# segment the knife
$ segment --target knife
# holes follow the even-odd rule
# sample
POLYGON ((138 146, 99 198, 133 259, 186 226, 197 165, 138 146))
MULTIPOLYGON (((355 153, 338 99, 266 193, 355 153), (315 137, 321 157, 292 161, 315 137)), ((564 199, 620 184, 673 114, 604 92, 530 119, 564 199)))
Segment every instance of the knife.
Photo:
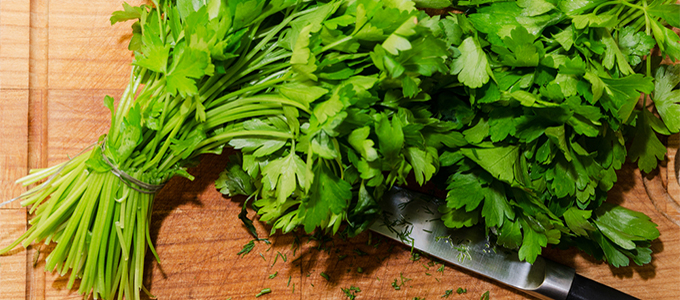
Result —
POLYGON ((477 226, 459 229, 448 229, 440 219, 438 208, 444 201, 428 195, 396 187, 388 191, 380 204, 383 210, 384 219, 377 221, 371 225, 370 229, 391 239, 396 240, 439 259, 495 280, 506 285, 516 288, 541 299, 576 300, 594 299, 599 300, 624 300, 639 299, 577 274, 574 269, 554 262, 539 256, 533 264, 519 260, 517 252, 492 245, 487 238, 484 228, 477 226))

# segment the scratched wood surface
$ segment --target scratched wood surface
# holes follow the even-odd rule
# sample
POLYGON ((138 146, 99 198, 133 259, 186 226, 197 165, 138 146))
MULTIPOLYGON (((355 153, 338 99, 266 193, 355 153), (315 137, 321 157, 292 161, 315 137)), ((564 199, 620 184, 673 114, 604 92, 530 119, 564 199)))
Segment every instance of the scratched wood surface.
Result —
MULTIPOLYGON (((251 238, 237 217, 243 199, 226 199, 214 189, 213 182, 227 162, 227 154, 220 156, 206 156, 197 168, 190 170, 197 180, 174 179, 157 195, 152 218, 152 236, 161 260, 160 265, 147 255, 144 284, 158 299, 253 299, 262 288, 271 288, 272 292, 261 299, 347 299, 340 288, 358 287, 357 299, 438 299, 449 289, 466 288, 468 293, 449 297, 453 299, 478 299, 488 290, 492 299, 533 299, 524 294, 448 265, 439 271, 440 265, 425 257, 412 261, 408 249, 374 235, 364 234, 352 239, 315 240, 299 235, 275 235, 268 238, 273 244, 256 243, 253 251, 241 258, 236 254, 251 238), (402 288, 396 291, 391 284, 397 279, 400 284, 402 275, 406 282, 402 288)), ((109 120, 102 100, 106 94, 118 98, 127 82, 132 56, 126 48, 130 34, 129 23, 111 26, 108 20, 111 12, 120 8, 122 1, 50 0, 0 0, 0 202, 16 196, 25 189, 12 183, 32 168, 43 167, 60 162, 94 142, 98 136, 106 132, 109 120)), ((676 299, 680 293, 680 234, 678 204, 680 193, 672 158, 669 164, 655 173, 644 177, 628 165, 619 173, 619 182, 610 193, 610 201, 644 212, 658 224, 662 235, 653 245, 653 263, 640 267, 613 268, 575 250, 546 249, 546 256, 575 268, 581 274, 617 288, 643 299, 676 299)), ((80 295, 65 288, 65 278, 41 271, 50 246, 32 246, 28 249, 18 248, 10 255, 0 257, 0 299, 81 299, 80 295)), ((0 208, 0 246, 7 245, 27 228, 27 214, 16 202, 0 208)), ((259 235, 267 237, 270 229, 256 222, 259 235)), ((678 142, 674 139, 669 155, 674 155, 678 142)))

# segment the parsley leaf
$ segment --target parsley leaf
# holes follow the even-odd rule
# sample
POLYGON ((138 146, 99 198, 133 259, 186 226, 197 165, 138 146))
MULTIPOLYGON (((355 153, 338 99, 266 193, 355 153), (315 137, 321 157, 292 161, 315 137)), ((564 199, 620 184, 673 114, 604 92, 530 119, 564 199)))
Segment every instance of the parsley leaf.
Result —
POLYGON ((655 85, 653 98, 655 107, 665 124, 671 132, 675 133, 680 131, 680 89, 678 89, 678 84, 680 84, 680 66, 676 65, 672 65, 670 66, 662 66, 657 70, 655 78, 655 85))
POLYGON ((478 88, 489 81, 490 76, 493 76, 486 54, 482 49, 478 41, 473 37, 467 37, 458 48, 461 53, 460 57, 454 60, 451 66, 451 74, 458 75, 458 80, 464 84, 472 88, 478 88))
POLYGON ((270 162, 262 169, 263 181, 266 187, 272 190, 276 189, 276 195, 278 202, 283 203, 299 186, 304 189, 308 188, 309 181, 307 171, 307 167, 304 161, 297 155, 293 152, 290 153, 284 157, 279 158, 270 162))
POLYGON ((657 166, 657 160, 663 159, 666 153, 666 148, 656 135, 650 125, 651 119, 656 118, 652 113, 647 110, 643 110, 637 117, 636 125, 634 129, 634 133, 629 151, 630 160, 633 162, 637 162, 638 167, 644 172, 649 173, 657 166))
POLYGON ((352 198, 351 185, 333 173, 325 164, 321 163, 316 165, 316 169, 314 172, 314 178, 309 193, 309 198, 303 201, 302 206, 304 209, 304 220, 303 222, 306 233, 311 233, 316 227, 328 222, 332 214, 337 215, 341 215, 347 207, 350 199, 352 198))

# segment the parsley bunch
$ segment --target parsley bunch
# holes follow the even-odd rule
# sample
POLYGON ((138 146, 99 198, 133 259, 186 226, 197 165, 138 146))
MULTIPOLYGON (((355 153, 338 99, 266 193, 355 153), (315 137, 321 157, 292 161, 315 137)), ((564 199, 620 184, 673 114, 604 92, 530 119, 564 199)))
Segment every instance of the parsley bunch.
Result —
POLYGON ((19 181, 27 186, 45 179, 44 183, 24 193, 22 205, 31 207, 31 228, 16 241, 0 251, 4 254, 21 243, 25 248, 33 242, 56 243, 55 248, 46 259, 46 270, 70 275, 67 288, 73 287, 75 280, 81 278, 78 293, 104 299, 140 299, 147 246, 158 259, 150 239, 149 226, 155 192, 172 176, 194 177, 185 171, 203 153, 220 153, 227 141, 236 138, 266 138, 270 141, 290 139, 293 135, 268 124, 246 121, 253 117, 282 116, 298 109, 307 111, 305 104, 276 94, 265 93, 273 86, 284 81, 292 83, 290 58, 293 50, 282 36, 295 31, 296 21, 317 16, 317 12, 326 8, 322 3, 281 0, 251 0, 247 1, 154 1, 153 6, 143 5, 136 7, 124 4, 124 11, 114 12, 111 23, 134 19, 133 34, 129 47, 135 53, 130 82, 116 107, 113 98, 106 96, 104 103, 111 111, 111 129, 97 143, 69 161, 43 170, 37 170, 19 181))
MULTIPOLYGON (((241 148, 249 139, 232 140, 232 146, 242 149, 242 158, 234 159, 215 184, 227 195, 244 194, 252 197, 261 220, 272 223, 272 230, 288 232, 301 225, 308 233, 316 229, 336 232, 344 220, 350 234, 357 234, 375 219, 382 193, 394 184, 404 185, 411 175, 419 185, 432 180, 444 183, 448 191, 447 204, 440 208, 445 224, 453 229, 483 223, 498 245, 518 250, 521 259, 533 262, 547 244, 577 247, 617 267, 651 262, 650 242, 660 236, 655 224, 646 215, 603 202, 617 178, 616 172, 627 159, 637 164, 644 173, 653 170, 666 151, 658 136, 680 131, 677 101, 678 67, 665 65, 652 51, 656 46, 662 56, 678 60, 678 36, 666 26, 678 26, 679 6, 668 1, 576 1, 572 0, 458 1, 453 4, 465 13, 431 17, 413 9, 414 4, 408 1, 385 2, 357 0, 342 6, 326 20, 318 20, 300 48, 304 58, 293 53, 293 59, 305 64, 294 69, 298 75, 308 77, 307 85, 326 89, 308 98, 312 113, 299 115, 300 132, 292 132, 294 138, 271 149, 264 139, 241 148), (331 56, 354 56, 367 54, 371 64, 332 64, 331 56), (333 79, 324 76, 328 68, 371 79, 370 84, 358 85, 351 76, 333 79), (390 18, 382 18, 384 11, 390 11, 390 18)), ((419 5, 442 8, 446 1, 417 1, 419 5)))
MULTIPOLYGON (((617 267, 629 265, 630 260, 640 265, 651 261, 650 242, 660 235, 648 216, 605 203, 606 193, 616 181, 616 172, 628 158, 646 172, 650 172, 665 155, 665 148, 656 135, 678 132, 675 100, 669 96, 677 90, 678 67, 662 65, 649 51, 657 44, 662 54, 677 60, 679 46, 676 33, 662 26, 664 34, 647 35, 667 15, 659 10, 679 10, 678 5, 656 1, 652 3, 589 1, 553 1, 533 0, 495 3, 478 7, 468 15, 449 16, 444 22, 448 39, 456 50, 451 63, 452 71, 463 86, 452 92, 457 95, 446 102, 449 119, 458 122, 467 145, 444 149, 440 158, 448 176, 447 206, 441 208, 447 226, 457 228, 483 222, 502 246, 518 249, 520 258, 532 262, 547 244, 573 245, 617 267), (653 99, 661 120, 645 105, 637 105, 642 94, 653 99)), ((668 22, 675 26, 676 19, 669 18, 668 22)))
MULTIPOLYGON (((301 225, 309 233, 318 228, 336 233, 343 221, 349 221, 351 234, 364 230, 373 220, 378 211, 376 202, 385 190, 395 184, 405 184, 410 173, 420 185, 430 180, 439 168, 437 144, 453 142, 444 134, 452 128, 434 116, 431 96, 425 91, 436 84, 435 74, 449 73, 445 61, 448 51, 438 17, 432 18, 417 10, 411 1, 360 0, 356 1, 336 1, 339 5, 324 18, 310 20, 304 27, 294 46, 291 61, 296 78, 306 78, 304 82, 277 87, 280 94, 308 103, 310 112, 287 119, 293 139, 275 144, 266 139, 236 138, 228 143, 242 152, 242 159, 237 159, 218 180, 217 187, 228 195, 243 194, 256 196, 253 204, 261 215, 261 220, 271 222, 274 230, 290 231, 301 225)), ((248 121, 254 123, 274 122, 270 117, 248 121)))
MULTIPOLYGON (((430 17, 409 0, 343 0, 321 1, 271 0, 200 1, 168 0, 114 12, 111 21, 135 20, 130 47, 135 55, 129 84, 117 106, 108 95, 103 102, 112 111, 110 131, 93 146, 65 163, 34 172, 19 181, 27 185, 47 180, 22 196, 33 216, 30 229, 0 253, 36 242, 57 243, 45 262, 47 270, 70 275, 68 287, 81 278, 79 293, 105 299, 139 299, 147 246, 155 256, 148 229, 155 192, 172 176, 194 177, 185 171, 203 153, 219 153, 226 146, 241 150, 215 185, 224 193, 250 195, 262 219, 285 233, 302 226, 307 233, 318 229, 336 233, 344 222, 350 236, 363 231, 376 219, 382 194, 393 185, 405 185, 411 176, 417 184, 443 179, 448 189, 447 205, 440 208, 446 225, 455 228, 483 223, 499 245, 519 250, 520 258, 532 262, 546 244, 574 245, 617 266, 651 261, 650 242, 660 235, 648 216, 603 202, 627 156, 646 172, 654 168, 666 151, 657 136, 680 131, 678 108, 678 67, 664 65, 650 52, 654 48, 672 60, 680 59, 680 39, 667 25, 679 27, 680 7, 666 0, 648 1, 532 0, 508 1, 471 0, 454 3, 468 14, 430 17)), ((447 1, 417 1, 419 5, 444 7, 447 1)))

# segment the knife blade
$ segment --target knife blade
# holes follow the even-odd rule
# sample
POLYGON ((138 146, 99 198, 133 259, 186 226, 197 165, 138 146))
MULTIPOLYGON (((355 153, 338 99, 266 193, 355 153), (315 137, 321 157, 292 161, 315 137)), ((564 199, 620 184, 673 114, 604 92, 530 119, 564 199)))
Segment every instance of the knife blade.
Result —
POLYGON ((370 230, 452 264, 479 274, 542 299, 575 300, 595 299, 600 300, 614 299, 619 300, 638 299, 627 294, 579 275, 571 268, 554 262, 539 256, 533 264, 520 260, 516 251, 512 251, 493 245, 488 239, 484 228, 477 226, 459 229, 449 229, 443 223, 438 208, 444 201, 431 196, 406 189, 395 187, 386 193, 380 204, 383 210, 383 219, 372 224, 370 230))

